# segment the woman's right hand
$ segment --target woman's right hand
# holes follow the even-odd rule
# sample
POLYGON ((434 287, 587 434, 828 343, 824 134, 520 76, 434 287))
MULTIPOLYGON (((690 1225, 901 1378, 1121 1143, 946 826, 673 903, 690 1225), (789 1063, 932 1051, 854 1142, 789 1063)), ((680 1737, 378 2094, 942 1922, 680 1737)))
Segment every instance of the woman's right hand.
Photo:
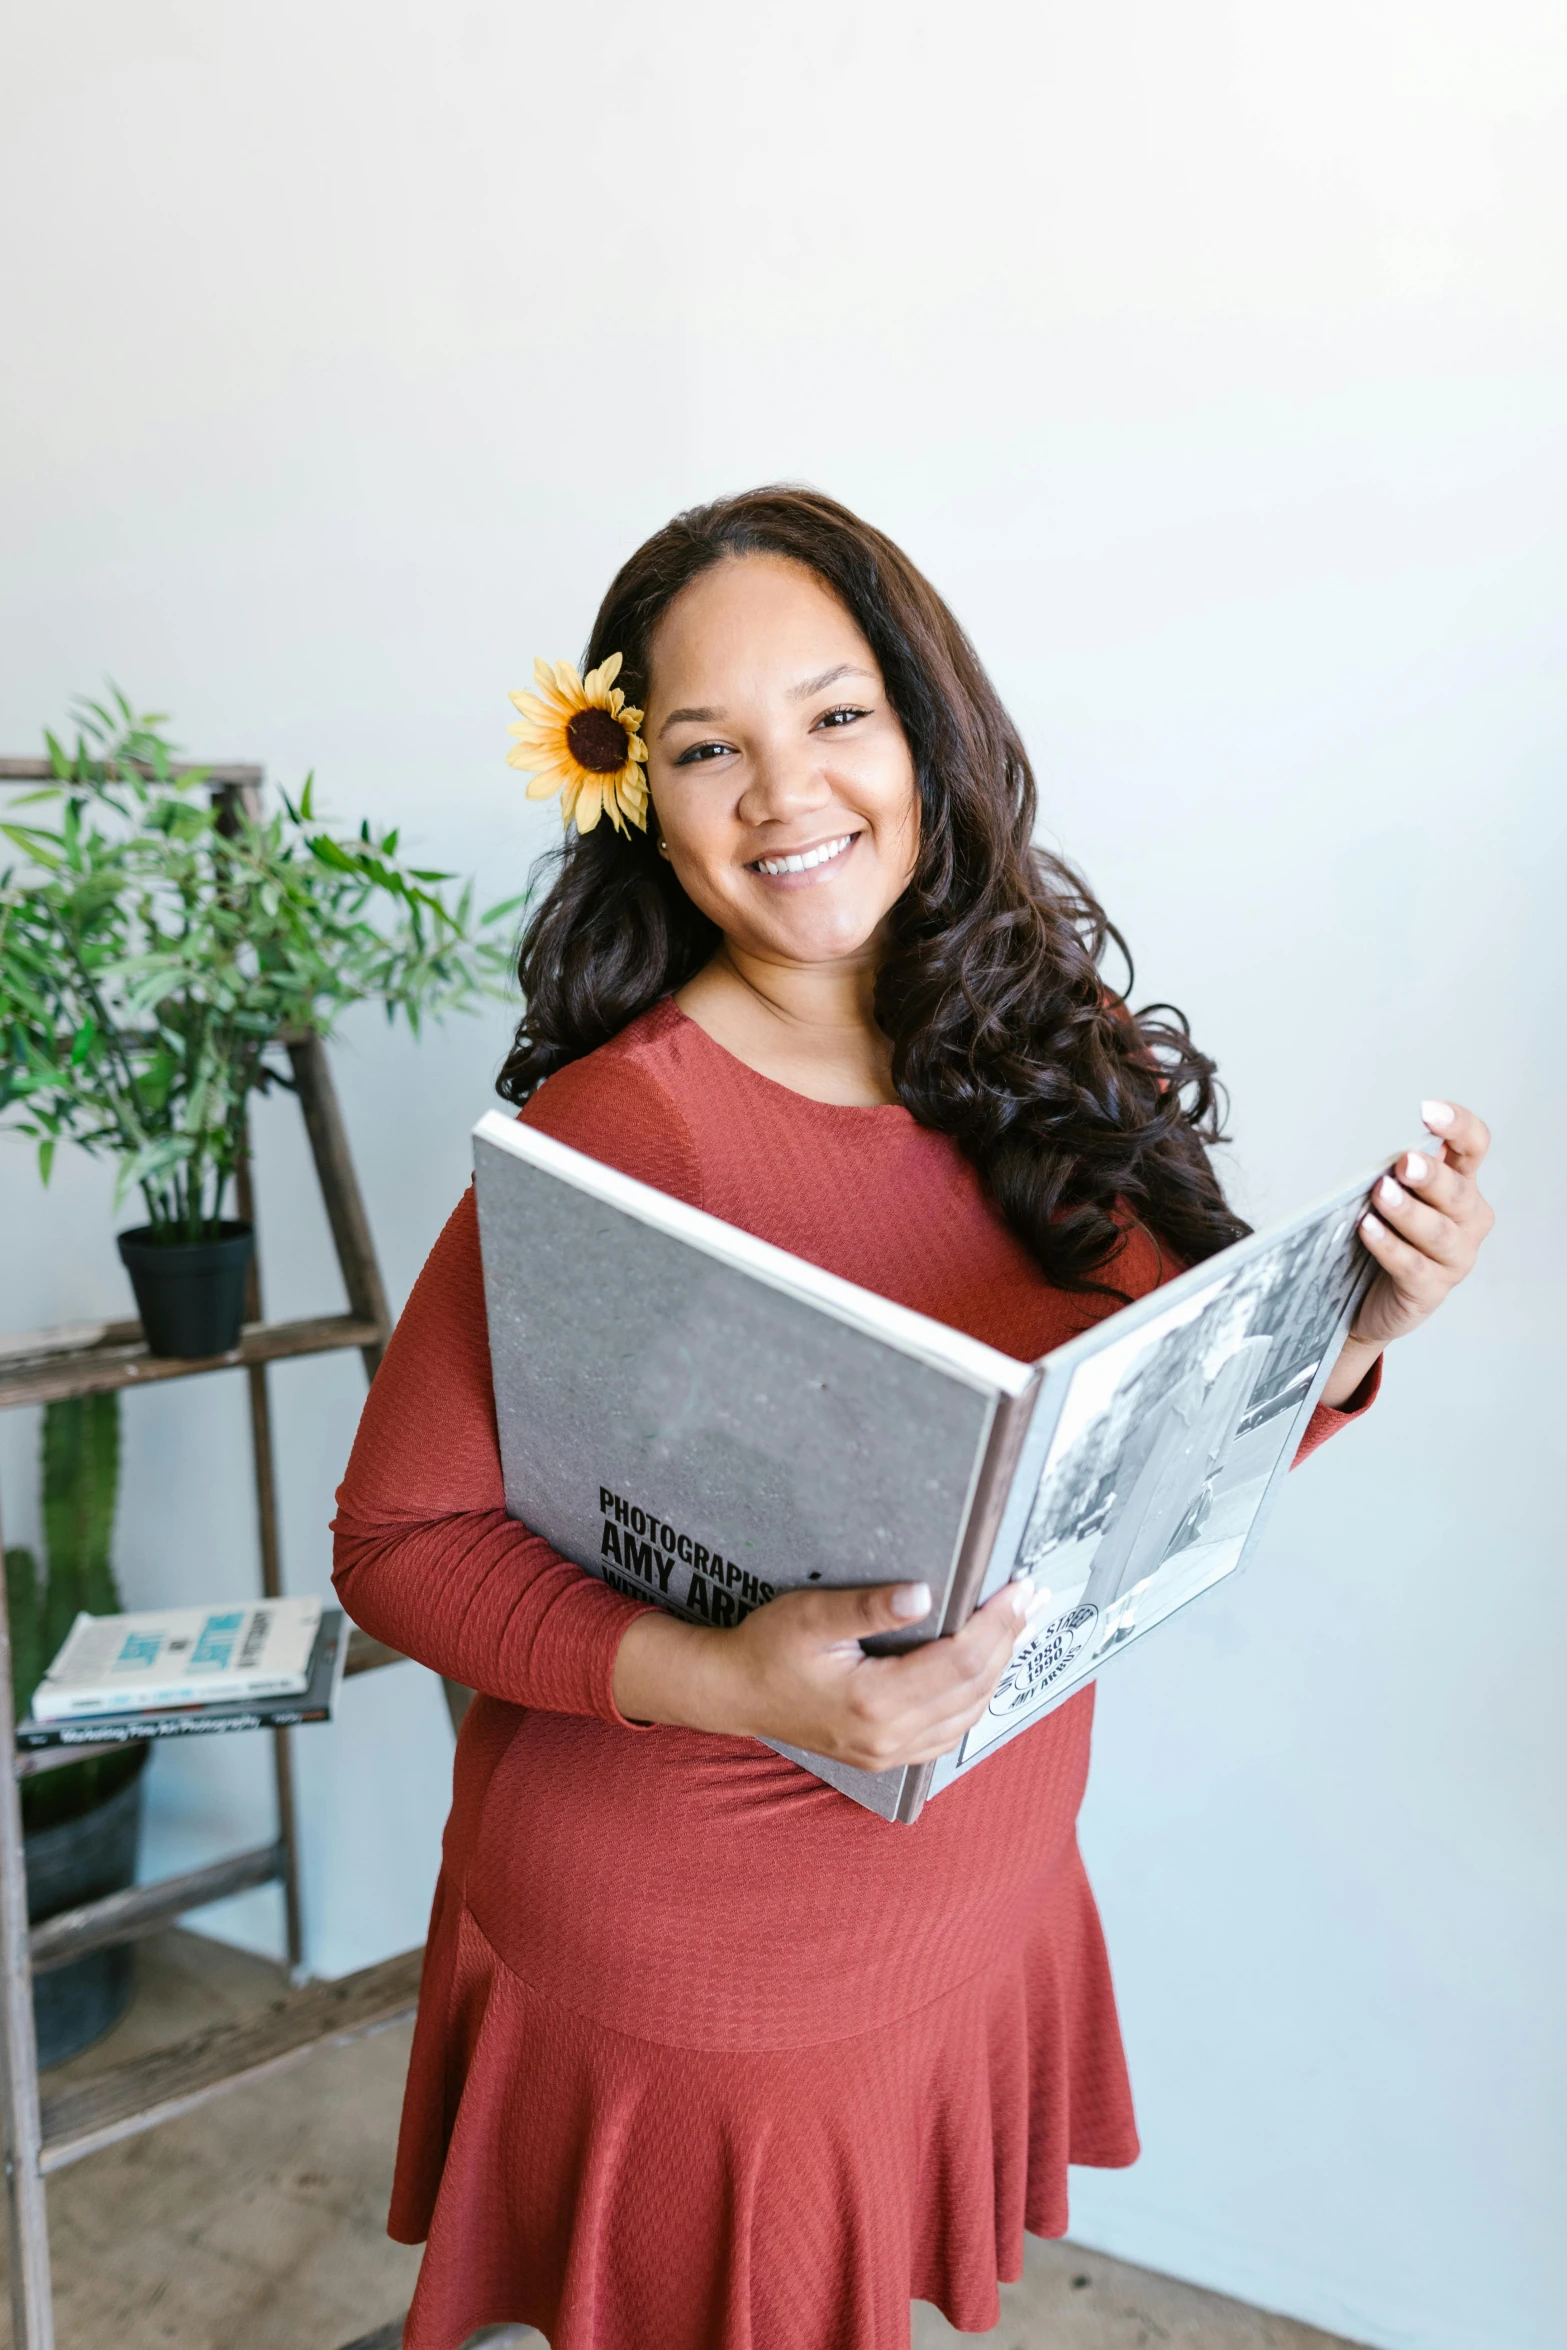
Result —
POLYGON ((895 1655, 868 1655, 859 1643, 872 1635, 905 1630, 928 1614, 932 1599, 924 1584, 796 1591, 758 1608, 733 1629, 708 1630, 653 1611, 636 1618, 622 1638, 613 1675, 616 1704, 629 1719, 770 1739, 872 1772, 921 1763, 952 1750, 983 1713, 1027 1621, 1030 1586, 1011 1584, 974 1613, 960 1632, 895 1655))

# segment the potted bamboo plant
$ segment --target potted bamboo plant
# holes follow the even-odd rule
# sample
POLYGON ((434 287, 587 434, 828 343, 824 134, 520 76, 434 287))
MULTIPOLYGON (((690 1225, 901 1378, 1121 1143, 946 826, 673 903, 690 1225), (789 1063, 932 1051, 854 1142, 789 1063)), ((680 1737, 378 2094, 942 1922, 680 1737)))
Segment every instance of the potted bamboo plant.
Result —
POLYGON ((286 1036, 329 1032, 347 1005, 374 999, 417 1032, 425 1018, 500 991, 509 962, 502 929, 519 898, 474 916, 472 887, 406 861, 395 831, 334 831, 316 812, 312 783, 265 815, 207 789, 207 770, 177 768, 159 715, 140 716, 114 688, 111 702, 79 704, 73 748, 46 733, 53 782, 13 803, 0 828, 15 861, 0 872, 0 1115, 35 1140, 44 1181, 62 1137, 117 1161, 116 1205, 139 1192, 146 1220, 118 1237, 151 1351, 188 1357, 222 1354, 238 1343, 251 1241, 249 1227, 224 1215, 230 1184, 245 1146, 248 1096, 289 1079, 280 1047, 286 1036))

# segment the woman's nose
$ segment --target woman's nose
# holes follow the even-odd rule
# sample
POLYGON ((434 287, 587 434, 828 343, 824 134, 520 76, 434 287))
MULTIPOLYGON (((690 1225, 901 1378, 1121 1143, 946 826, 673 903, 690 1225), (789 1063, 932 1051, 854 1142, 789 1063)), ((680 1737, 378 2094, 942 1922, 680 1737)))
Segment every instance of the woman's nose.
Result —
POLYGON ((736 810, 744 823, 755 825, 806 815, 830 802, 832 789, 818 744, 810 742, 772 746, 752 760, 750 774, 736 810))

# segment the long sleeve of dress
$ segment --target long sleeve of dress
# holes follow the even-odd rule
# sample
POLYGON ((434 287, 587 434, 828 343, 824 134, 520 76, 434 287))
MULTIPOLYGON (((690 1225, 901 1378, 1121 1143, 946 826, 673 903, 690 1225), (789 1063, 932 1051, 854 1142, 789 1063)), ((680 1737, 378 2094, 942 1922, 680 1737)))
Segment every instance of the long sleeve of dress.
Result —
POLYGON ((1313 1411, 1291 1466, 1297 1468, 1337 1431, 1363 1415, 1375 1400, 1380 1390, 1384 1358, 1380 1354, 1367 1374, 1341 1407, 1319 1403, 1313 1411))
MULTIPOLYGON (((459 1683, 511 1704, 622 1721, 611 1692, 615 1654, 627 1624, 645 1610, 616 1594, 507 1515, 496 1424, 476 1209, 471 1187, 448 1222, 418 1279, 371 1388, 337 1502, 333 1582, 348 1615, 367 1632, 459 1683)), ((699 1191, 694 1153, 683 1121, 661 1089, 635 1071, 624 1071, 611 1099, 580 1082, 571 1068, 551 1079, 529 1107, 528 1121, 633 1176, 690 1199, 699 1191)))
POLYGON ((333 1581, 346 1611, 365 1631, 458 1682, 513 1704, 620 1720, 611 1690, 615 1654, 625 1627, 642 1609, 612 1592, 507 1515, 496 1432, 475 1205, 470 1189, 445 1227, 414 1289, 370 1392, 338 1501, 333 1581))

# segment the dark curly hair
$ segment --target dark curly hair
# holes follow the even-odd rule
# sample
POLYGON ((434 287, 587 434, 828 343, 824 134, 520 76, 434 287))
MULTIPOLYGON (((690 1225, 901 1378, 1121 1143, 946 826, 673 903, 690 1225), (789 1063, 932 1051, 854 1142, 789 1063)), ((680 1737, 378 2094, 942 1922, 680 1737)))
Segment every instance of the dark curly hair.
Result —
MULTIPOLYGON (((913 756, 922 817, 916 873, 889 917, 890 945, 875 988, 875 1017, 890 1042, 893 1086, 917 1122, 953 1137, 1051 1281, 1070 1291, 1121 1294, 1103 1275, 1134 1220, 1186 1264, 1207 1258, 1249 1229, 1228 1207, 1204 1146, 1218 1140, 1222 1103, 1212 1061, 1194 1046, 1183 1014, 1162 1003, 1134 1012, 1104 982, 1099 965, 1112 942, 1132 972, 1126 944, 1076 872, 1033 842, 1037 791, 1022 742, 960 625, 924 577, 891 541, 833 500, 807 490, 772 486, 691 509, 654 534, 617 573, 595 620, 583 667, 622 652, 621 683, 631 703, 648 703, 651 640, 671 601, 702 571, 723 560, 765 553, 802 563, 840 599, 872 648, 913 756)), ((690 901, 649 835, 599 826, 564 838, 553 880, 524 931, 518 968, 526 1007, 497 1085, 504 1098, 521 1104, 551 1072, 590 1052, 699 971, 720 944, 716 926, 690 901)))

